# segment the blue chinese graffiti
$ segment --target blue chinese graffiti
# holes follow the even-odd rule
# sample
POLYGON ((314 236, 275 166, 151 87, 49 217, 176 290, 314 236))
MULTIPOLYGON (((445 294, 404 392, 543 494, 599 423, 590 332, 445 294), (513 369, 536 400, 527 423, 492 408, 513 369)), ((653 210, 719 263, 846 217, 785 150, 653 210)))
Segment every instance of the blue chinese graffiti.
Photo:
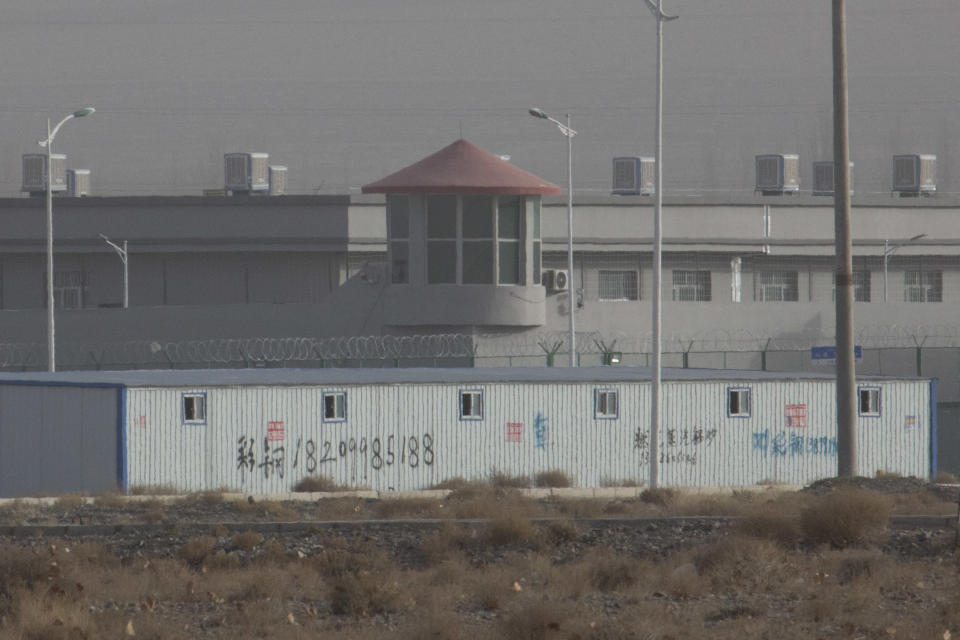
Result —
POLYGON ((534 428, 536 447, 540 449, 545 449, 547 442, 547 427, 548 419, 539 412, 536 415, 534 422, 534 428))
POLYGON ((834 458, 837 454, 837 437, 819 436, 804 436, 783 431, 772 434, 768 429, 760 432, 751 433, 751 450, 760 452, 764 456, 793 457, 807 455, 830 456, 834 458))

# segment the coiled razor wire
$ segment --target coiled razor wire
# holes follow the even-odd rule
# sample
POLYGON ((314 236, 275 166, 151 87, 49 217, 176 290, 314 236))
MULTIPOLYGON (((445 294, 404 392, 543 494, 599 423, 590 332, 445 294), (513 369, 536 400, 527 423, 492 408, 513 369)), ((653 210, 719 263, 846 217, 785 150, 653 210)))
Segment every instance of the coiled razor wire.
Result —
MULTIPOLYGON (((539 357, 566 349, 568 334, 562 330, 511 335, 491 334, 446 334, 399 336, 304 337, 221 339, 174 341, 149 340, 112 343, 60 343, 57 352, 58 366, 63 369, 111 369, 261 366, 302 363, 306 366, 335 366, 386 360, 399 367, 406 361, 526 357, 539 357)), ((833 345, 833 336, 820 333, 799 333, 773 336, 744 329, 715 329, 683 335, 671 335, 663 339, 663 353, 678 353, 802 351, 814 346, 833 345)), ((855 335, 856 343, 866 349, 960 348, 960 326, 860 326, 855 335)), ((612 351, 637 354, 650 353, 651 333, 619 334, 621 333, 577 332, 577 353, 598 354, 612 351)), ((46 343, 0 343, 0 368, 10 370, 44 369, 46 365, 46 343)))

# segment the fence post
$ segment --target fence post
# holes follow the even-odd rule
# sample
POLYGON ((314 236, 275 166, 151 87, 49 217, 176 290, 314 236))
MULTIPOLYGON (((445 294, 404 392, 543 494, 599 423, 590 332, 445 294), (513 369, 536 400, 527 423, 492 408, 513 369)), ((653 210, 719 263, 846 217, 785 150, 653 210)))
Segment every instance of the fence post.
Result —
POLYGON ((922 348, 927 338, 926 335, 921 341, 917 341, 916 337, 914 335, 913 339, 915 343, 916 347, 916 377, 922 377, 922 348))

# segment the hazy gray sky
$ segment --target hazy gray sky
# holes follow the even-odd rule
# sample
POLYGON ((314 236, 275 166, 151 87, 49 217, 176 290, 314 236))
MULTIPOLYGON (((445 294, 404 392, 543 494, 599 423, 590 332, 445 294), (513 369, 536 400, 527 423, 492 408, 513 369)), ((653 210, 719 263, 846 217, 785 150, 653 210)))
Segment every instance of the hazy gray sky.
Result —
MULTIPOLYGON (((54 151, 68 154, 68 166, 91 169, 95 194, 194 194, 223 185, 222 153, 261 150, 289 168, 291 193, 342 193, 388 174, 455 140, 460 135, 556 183, 565 181, 565 139, 545 122, 528 117, 525 109, 536 105, 559 117, 569 111, 580 134, 575 140, 575 187, 598 194, 610 191, 610 158, 619 155, 652 155, 655 23, 641 0, 584 3, 571 0, 202 0, 6 0, 0 24, 0 149, 0 197, 19 193, 21 153, 35 152, 48 116, 55 120, 80 106, 96 106, 95 116, 67 125, 58 136, 54 151)), ((804 187, 810 187, 810 162, 831 156, 830 3, 788 0, 665 0, 665 8, 682 18, 665 26, 665 180, 668 193, 751 193, 755 153, 800 153, 804 187)), ((960 190, 951 173, 960 163, 953 136, 960 125, 960 11, 955 0, 848 0, 852 137, 856 192, 889 192, 892 153, 937 153, 942 191, 960 190)))

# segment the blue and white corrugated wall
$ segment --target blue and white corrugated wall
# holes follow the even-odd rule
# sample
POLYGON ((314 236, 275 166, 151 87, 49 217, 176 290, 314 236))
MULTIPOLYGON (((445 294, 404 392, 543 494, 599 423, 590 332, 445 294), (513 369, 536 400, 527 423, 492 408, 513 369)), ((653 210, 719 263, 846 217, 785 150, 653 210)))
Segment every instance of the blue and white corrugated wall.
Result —
MULTIPOLYGON (((243 386, 192 388, 128 387, 125 405, 126 488, 142 485, 163 485, 186 491, 228 488, 251 493, 286 492, 304 476, 328 476, 339 484, 383 490, 423 489, 451 477, 485 478, 492 472, 530 476, 546 470, 563 470, 582 488, 626 481, 644 482, 648 477, 649 384, 643 383, 502 382, 476 384, 416 383, 333 386, 243 386), (482 419, 461 419, 460 393, 466 390, 482 392, 482 419), (618 403, 615 417, 595 417, 597 389, 617 391, 618 403), (206 406, 204 418, 188 423, 183 416, 183 394, 204 395, 206 406), (345 414, 342 420, 324 420, 324 393, 345 393, 345 414)), ((831 380, 730 380, 720 381, 665 381, 659 446, 662 486, 745 486, 764 481, 803 484, 836 474, 835 386, 831 380), (748 416, 729 416, 728 400, 730 388, 750 389, 751 404, 748 416)), ((879 388, 879 411, 857 418, 858 469, 863 476, 882 471, 926 478, 935 470, 935 385, 928 380, 895 380, 861 381, 859 386, 879 388)))

